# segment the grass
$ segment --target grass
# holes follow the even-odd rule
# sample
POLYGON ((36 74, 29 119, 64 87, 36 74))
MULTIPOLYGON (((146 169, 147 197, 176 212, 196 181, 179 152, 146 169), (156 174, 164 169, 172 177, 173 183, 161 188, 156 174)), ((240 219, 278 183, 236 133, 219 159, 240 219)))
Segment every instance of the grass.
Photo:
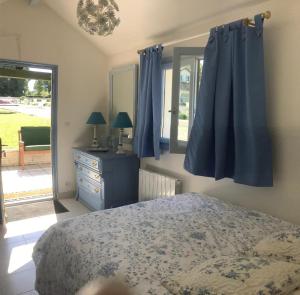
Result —
POLYGON ((16 112, 8 110, 4 109, 0 109, 0 115, 3 114, 13 114, 16 112))
POLYGON ((2 109, 0 109, 0 136, 2 139, 2 144, 9 145, 4 149, 18 149, 19 141, 18 136, 18 132, 22 126, 50 126, 50 119, 45 118, 41 118, 29 115, 2 109))

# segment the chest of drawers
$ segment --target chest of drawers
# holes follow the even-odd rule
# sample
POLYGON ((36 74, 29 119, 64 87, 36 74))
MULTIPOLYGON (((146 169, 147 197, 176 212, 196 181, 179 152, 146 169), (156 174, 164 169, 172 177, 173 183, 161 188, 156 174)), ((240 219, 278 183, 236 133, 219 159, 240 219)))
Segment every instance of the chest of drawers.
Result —
POLYGON ((135 154, 127 154, 121 155, 110 152, 105 153, 95 152, 89 152, 85 149, 74 148, 73 153, 76 172, 77 195, 77 199, 93 211, 116 207, 133 203, 138 201, 138 179, 139 161, 135 154))

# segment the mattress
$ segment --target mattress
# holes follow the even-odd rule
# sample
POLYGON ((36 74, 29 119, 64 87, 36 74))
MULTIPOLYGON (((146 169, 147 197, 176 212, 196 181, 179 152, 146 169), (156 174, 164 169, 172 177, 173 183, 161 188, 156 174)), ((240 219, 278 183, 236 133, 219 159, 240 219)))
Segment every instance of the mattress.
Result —
POLYGON ((266 214, 249 210, 228 204, 215 198, 204 196, 194 193, 187 193, 173 197, 138 203, 123 207, 91 213, 59 223, 48 229, 35 246, 33 256, 37 271, 36 276, 36 288, 40 295, 54 294, 58 295, 75 294, 84 284, 93 279, 100 277, 109 278, 120 275, 124 278, 132 290, 138 294, 169 295, 168 291, 162 287, 161 282, 177 272, 189 270, 198 264, 208 259, 223 255, 245 254, 261 239, 267 235, 280 231, 299 229, 299 227, 266 214))

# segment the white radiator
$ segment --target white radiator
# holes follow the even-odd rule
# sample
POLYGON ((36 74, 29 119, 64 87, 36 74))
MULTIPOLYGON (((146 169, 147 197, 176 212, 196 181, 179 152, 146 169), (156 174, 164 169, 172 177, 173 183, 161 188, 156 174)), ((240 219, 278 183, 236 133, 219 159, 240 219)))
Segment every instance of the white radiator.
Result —
POLYGON ((181 193, 182 185, 182 181, 175 178, 160 174, 141 169, 139 171, 139 201, 145 201, 160 198, 172 196, 176 194, 181 193))

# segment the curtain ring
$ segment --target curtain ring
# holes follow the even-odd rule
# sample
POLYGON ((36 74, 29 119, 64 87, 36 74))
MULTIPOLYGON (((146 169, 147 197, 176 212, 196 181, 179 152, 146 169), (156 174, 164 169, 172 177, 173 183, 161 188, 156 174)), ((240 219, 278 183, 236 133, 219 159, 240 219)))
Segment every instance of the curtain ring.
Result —
POLYGON ((223 26, 224 30, 224 40, 226 43, 229 39, 229 31, 230 27, 228 23, 227 25, 225 25, 223 26))
POLYGON ((217 27, 214 27, 216 28, 212 28, 210 31, 210 33, 209 37, 208 42, 211 43, 214 41, 216 32, 217 32, 217 27))
POLYGON ((242 25, 242 41, 245 41, 246 39, 246 37, 248 26, 244 25, 242 25))
POLYGON ((259 14, 254 17, 255 24, 255 28, 257 36, 260 37, 262 34, 263 30, 263 26, 264 18, 260 15, 262 14, 259 14))

